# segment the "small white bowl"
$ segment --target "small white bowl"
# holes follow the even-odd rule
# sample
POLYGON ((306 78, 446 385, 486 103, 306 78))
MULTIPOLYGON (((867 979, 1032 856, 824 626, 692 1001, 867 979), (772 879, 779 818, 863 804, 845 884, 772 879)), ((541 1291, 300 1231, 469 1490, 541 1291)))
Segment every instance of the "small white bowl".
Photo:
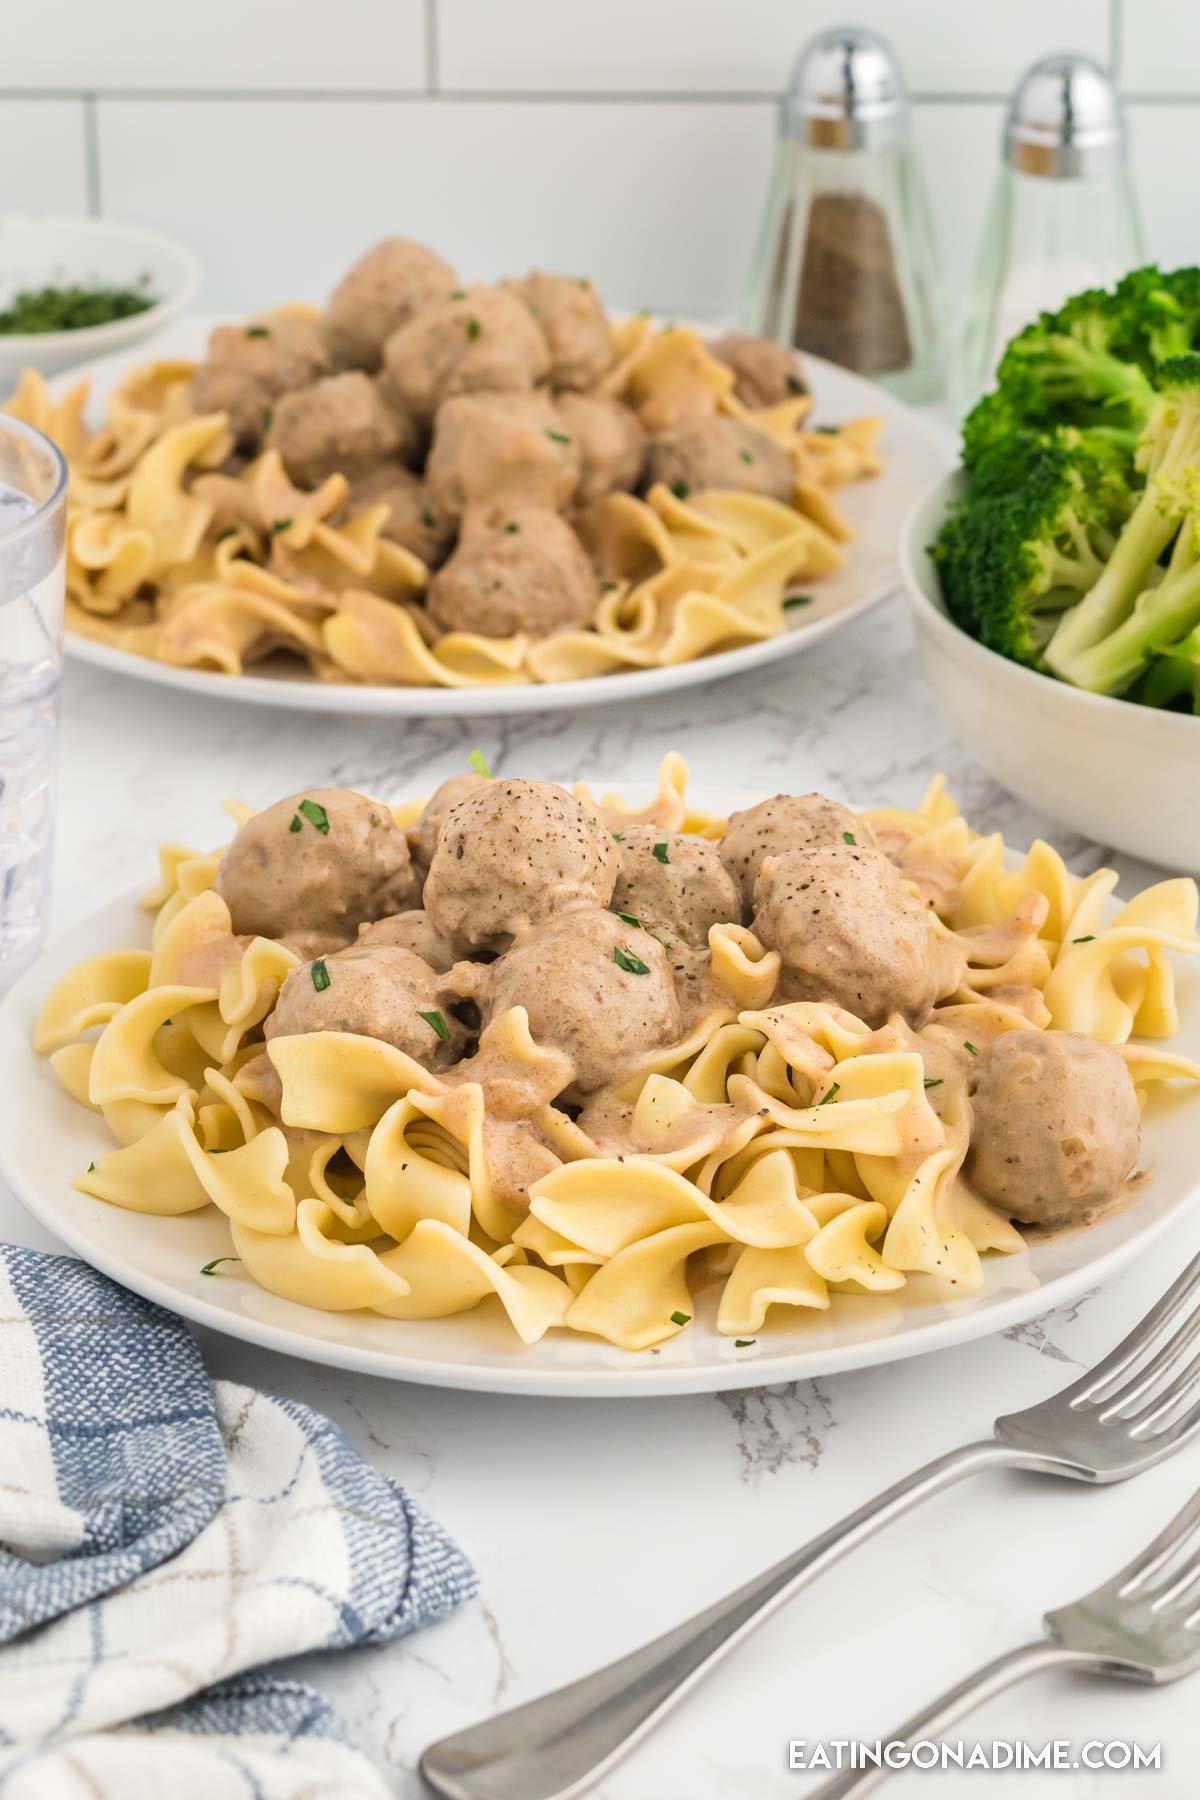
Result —
POLYGON ((942 708, 969 753, 994 777, 1028 805, 1099 843, 1177 870, 1200 874, 1200 718, 1088 693, 1005 659, 966 635, 947 616, 937 572, 927 553, 953 501, 962 493, 966 477, 958 470, 938 483, 909 513, 902 531, 899 562, 927 675, 942 708))
POLYGON ((24 368, 31 367, 48 374, 149 338, 190 302, 198 287, 202 269, 196 257, 182 245, 151 231, 103 219, 8 214, 0 217, 0 310, 8 308, 18 291, 72 283, 135 289, 144 277, 156 304, 128 318, 96 326, 67 331, 13 335, 0 333, 0 393, 9 392, 24 368))

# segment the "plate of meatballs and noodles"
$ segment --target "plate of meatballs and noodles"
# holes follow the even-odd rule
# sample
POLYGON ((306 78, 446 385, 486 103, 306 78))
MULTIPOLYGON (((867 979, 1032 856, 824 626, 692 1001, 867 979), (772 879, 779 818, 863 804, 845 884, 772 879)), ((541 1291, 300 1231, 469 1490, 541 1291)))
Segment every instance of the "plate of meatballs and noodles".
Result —
POLYGON ((364 255, 333 292, 324 311, 294 303, 207 331, 199 320, 171 339, 196 360, 107 358, 48 385, 28 371, 5 406, 55 439, 71 464, 67 565, 69 648, 85 659, 177 687, 262 703, 395 714, 521 711, 641 697, 756 666, 805 647, 896 590, 895 542, 908 507, 946 462, 924 424, 862 379, 754 336, 607 314, 590 280, 541 272, 491 285, 465 282, 433 251, 391 238, 364 255))
POLYGON ((656 787, 606 793, 472 770, 407 803, 319 786, 261 806, 227 802, 236 830, 219 848, 164 844, 153 889, 106 908, 44 955, 0 1007, 0 1163, 18 1195, 71 1248, 129 1286, 197 1321, 294 1354, 403 1379, 500 1391, 589 1395, 700 1391, 784 1380, 911 1355, 1012 1325, 1090 1286, 1176 1223, 1196 1198, 1191 1107, 1200 1075, 1197 886, 1172 878, 1122 900, 1110 870, 1076 877, 1044 841, 1020 856, 972 829, 938 780, 915 806, 852 810, 830 797, 712 790, 690 797, 682 758, 668 756, 656 787))

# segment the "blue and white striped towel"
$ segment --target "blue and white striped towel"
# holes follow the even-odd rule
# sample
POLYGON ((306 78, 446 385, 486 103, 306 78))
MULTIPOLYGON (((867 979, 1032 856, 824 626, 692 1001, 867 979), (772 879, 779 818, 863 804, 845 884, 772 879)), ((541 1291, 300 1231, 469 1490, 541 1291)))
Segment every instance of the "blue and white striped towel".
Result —
POLYGON ((72 1259, 0 1245, 0 1800, 234 1800, 299 1800, 300 1795, 385 1800, 388 1789, 324 1701, 312 1690, 255 1671, 299 1652, 386 1641, 441 1618, 475 1590, 474 1574, 457 1548, 395 1484, 368 1465, 328 1420, 296 1403, 207 1377, 196 1346, 181 1321, 72 1259))

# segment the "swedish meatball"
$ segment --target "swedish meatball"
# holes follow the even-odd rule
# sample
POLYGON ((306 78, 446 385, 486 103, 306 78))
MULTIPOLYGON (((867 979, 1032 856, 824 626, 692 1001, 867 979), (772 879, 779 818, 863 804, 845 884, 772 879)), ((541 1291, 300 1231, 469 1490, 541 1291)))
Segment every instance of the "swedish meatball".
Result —
POLYGON ((555 403, 544 393, 500 392, 458 396, 447 400, 438 412, 426 472, 430 491, 441 513, 456 522, 472 506, 515 507, 561 510, 571 501, 580 477, 580 453, 555 403))
POLYGON ((548 345, 551 361, 549 380, 554 389, 585 390, 599 381, 614 361, 612 334, 608 318, 590 281, 536 271, 521 280, 504 281, 502 288, 522 301, 536 319, 548 345))
POLYGON ((1026 1223, 1051 1225, 1085 1222, 1098 1207, 1114 1196, 1135 1165, 1140 1147, 1139 1107, 1131 1076, 1120 1054, 1109 1046, 1073 1033, 1023 1030, 1004 1033, 981 1051, 971 1077, 973 1123, 966 1172, 977 1192, 1005 1213, 1026 1223))
POLYGON ((748 408, 767 408, 809 392, 801 373, 794 351, 760 336, 732 331, 709 343, 711 355, 735 372, 734 394, 748 408))
POLYGON ((566 1093, 575 1098, 595 1091, 649 1054, 681 1039, 684 1027, 667 954, 655 938, 604 910, 587 909, 552 919, 520 941, 487 970, 481 987, 485 1024, 513 1006, 525 1007, 533 1040, 566 1053, 574 1066, 574 1079, 566 1093))
POLYGON ((255 450, 268 427, 275 404, 284 394, 303 388, 329 373, 332 361, 320 328, 310 320, 283 314, 271 314, 243 326, 218 326, 209 336, 206 360, 198 366, 192 381, 192 406, 197 413, 226 412, 230 430, 239 447, 255 450))
POLYGON ((487 785, 489 777, 469 771, 451 777, 439 784, 427 801, 415 825, 409 828, 407 834, 411 854, 419 871, 427 872, 432 860, 442 826, 449 812, 463 800, 474 794, 487 785))
POLYGON ((701 948, 706 947, 710 925, 741 920, 741 904, 738 889, 724 866, 716 844, 696 836, 668 833, 649 825, 629 825, 621 832, 619 871, 612 902, 613 912, 624 912, 659 930, 668 938, 701 948))
POLYGON ((752 807, 730 815, 719 845, 721 858, 740 891, 747 912, 752 904, 755 881, 765 856, 851 841, 873 849, 875 841, 870 826, 841 804, 816 792, 802 796, 779 794, 752 807))
POLYGON ((324 323, 327 339, 334 354, 342 364, 371 371, 379 369, 385 340, 424 307, 446 296, 458 286, 454 269, 440 257, 423 246, 400 237, 383 239, 354 264, 330 297, 324 323))
POLYGON ((650 484, 661 482, 676 490, 734 489, 758 493, 785 503, 791 500, 796 479, 788 453, 766 435, 738 419, 712 416, 688 420, 650 437, 645 477, 650 484))
POLYGON ((581 467, 574 502, 583 507, 613 491, 633 491, 640 479, 646 451, 645 431, 631 409, 614 399, 564 392, 557 397, 557 407, 566 431, 576 446, 581 467))
POLYGON ((620 856, 612 835, 565 790, 553 784, 522 780, 495 779, 454 806, 442 825, 425 886, 424 906, 439 931, 460 951, 503 950, 514 937, 572 909, 606 907, 611 899, 620 856))
POLYGON ((435 972, 444 973, 452 967, 456 959, 452 949, 422 909, 411 909, 360 927, 358 947, 398 947, 413 952, 435 972))
POLYGON ((388 458, 403 460, 416 453, 418 433, 411 417, 386 402, 372 378, 358 370, 326 377, 309 387, 282 397, 275 408, 265 445, 278 450, 290 477, 298 483, 314 487, 334 472, 352 478, 388 458))
POLYGON ((885 857, 873 849, 839 844, 767 857, 755 882, 753 931, 766 948, 778 950, 783 963, 782 991, 785 999, 829 1002, 847 1009, 869 1025, 879 1027, 896 1012, 917 1030, 924 1024, 937 1000, 956 990, 965 972, 965 957, 959 945, 939 931, 938 924, 885 857))
POLYGON ((214 887, 230 909, 234 933, 280 939, 304 956, 337 949, 353 942, 360 924, 398 912, 415 903, 417 886, 406 839, 386 807, 348 789, 318 787, 293 795, 252 816, 242 825, 220 861, 214 887))
POLYGON ((572 529, 555 513, 520 509, 471 527, 470 514, 458 548, 430 583, 426 598, 427 615, 444 631, 463 630, 497 638, 524 631, 537 636, 585 624, 592 618, 599 599, 598 581, 586 554, 572 529))
POLYGON ((399 463, 386 462, 351 480, 346 510, 352 516, 382 504, 389 507, 389 516, 382 530, 382 536, 410 551, 430 568, 438 567, 448 554, 454 541, 453 523, 441 512, 424 481, 399 463))
POLYGON ((353 1033, 385 1041, 432 1069, 445 1068, 462 1056, 466 1034, 460 1022, 440 1003, 437 974, 417 954, 401 946, 377 943, 360 943, 322 959, 318 966, 309 961, 291 970, 283 983, 275 1009, 266 1022, 265 1038, 324 1031, 353 1033))
POLYGON ((391 391, 421 420, 430 421, 443 401, 452 395, 482 391, 529 391, 549 373, 550 357, 544 336, 530 312, 514 295, 478 283, 465 290, 459 298, 448 298, 431 305, 387 338, 383 358, 386 381, 391 391))

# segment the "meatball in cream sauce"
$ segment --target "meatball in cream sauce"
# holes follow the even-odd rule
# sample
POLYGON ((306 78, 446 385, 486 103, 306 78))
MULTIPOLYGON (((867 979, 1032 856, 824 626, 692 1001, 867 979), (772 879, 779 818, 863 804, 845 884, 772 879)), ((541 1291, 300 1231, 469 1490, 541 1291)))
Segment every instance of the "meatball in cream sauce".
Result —
POLYGON ((448 296, 458 285, 454 268, 423 245, 395 236, 377 244, 354 264, 330 296, 324 323, 328 343, 336 359, 345 366, 373 371, 380 367, 384 345, 389 336, 426 307, 448 296))
POLYGON ((314 962, 306 962, 289 972, 265 1029, 268 1041, 281 1036, 326 1031, 358 1034, 385 1041, 434 1071, 447 1068, 464 1054, 466 1031, 440 999, 438 975, 417 953, 396 944, 364 941, 314 962))
POLYGON ((789 851, 844 844, 875 847, 870 826, 843 805, 818 793, 800 796, 780 794, 747 809, 731 813, 720 841, 720 857, 738 887, 747 916, 752 905, 755 881, 763 861, 768 855, 780 855, 789 851))
POLYGON ((716 924, 736 921, 740 914, 740 895, 714 843, 692 835, 666 833, 653 826, 629 825, 619 833, 620 865, 612 900, 613 911, 630 915, 667 937, 701 949, 707 945, 709 929, 716 924))

